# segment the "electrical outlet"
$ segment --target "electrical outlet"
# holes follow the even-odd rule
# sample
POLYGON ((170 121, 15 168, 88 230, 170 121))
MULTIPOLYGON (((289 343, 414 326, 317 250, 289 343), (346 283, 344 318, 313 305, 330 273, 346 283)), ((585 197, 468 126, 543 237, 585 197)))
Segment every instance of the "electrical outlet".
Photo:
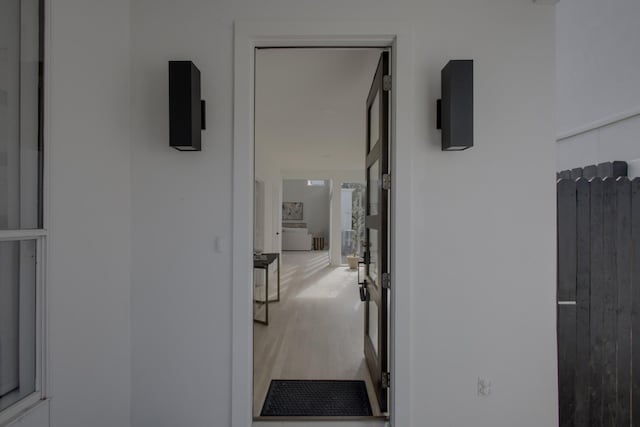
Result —
POLYGON ((492 390, 492 383, 486 379, 478 377, 477 386, 477 395, 481 397, 485 397, 490 395, 492 390))

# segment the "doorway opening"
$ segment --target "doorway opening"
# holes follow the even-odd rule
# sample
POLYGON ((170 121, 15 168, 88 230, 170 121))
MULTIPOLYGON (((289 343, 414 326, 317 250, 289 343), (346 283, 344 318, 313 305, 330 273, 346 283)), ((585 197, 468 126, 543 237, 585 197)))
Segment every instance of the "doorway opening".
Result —
POLYGON ((390 252, 390 203, 388 179, 390 172, 390 54, 388 48, 259 48, 255 49, 254 144, 253 323, 253 418, 262 420, 294 416, 309 419, 332 417, 338 419, 370 417, 386 420, 389 415, 388 389, 390 385, 389 330, 391 300, 389 288, 390 252), (367 402, 362 412, 340 412, 343 403, 359 392, 367 402), (322 390, 333 393, 347 383, 356 388, 329 406, 322 390), (302 412, 292 412, 285 402, 293 403, 302 412), (290 392, 286 390, 292 381, 298 381, 290 392), (300 390, 310 390, 308 400, 300 390), (283 389, 283 395, 273 395, 283 389))

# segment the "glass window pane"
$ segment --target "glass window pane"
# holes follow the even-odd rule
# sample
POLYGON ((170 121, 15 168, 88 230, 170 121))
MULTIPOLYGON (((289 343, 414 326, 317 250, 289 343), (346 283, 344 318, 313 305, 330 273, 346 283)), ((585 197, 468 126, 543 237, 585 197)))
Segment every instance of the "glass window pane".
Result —
POLYGON ((368 173, 369 184, 368 193, 368 215, 377 215, 379 210, 378 204, 379 200, 379 162, 377 161, 370 166, 368 173))
POLYGON ((371 300, 368 304, 369 309, 368 324, 368 335, 372 342, 374 350, 376 355, 378 354, 378 318, 379 312, 378 307, 375 301, 371 300))
POLYGON ((369 111, 369 128, 370 132, 369 145, 369 150, 374 147, 377 142, 379 138, 379 97, 377 92, 369 111))
POLYGON ((8 241, 0 242, 0 411, 35 391, 35 381, 36 363, 35 359, 36 339, 36 243, 33 239, 29 241, 8 241))
POLYGON ((351 255, 362 256, 365 239, 365 185, 361 183, 343 183, 341 190, 341 251, 343 264, 347 263, 346 257, 351 255))
POLYGON ((374 229, 368 229, 369 241, 369 266, 368 264, 370 278, 375 281, 375 285, 377 286, 378 278, 378 273, 379 269, 378 262, 379 257, 378 254, 378 230, 374 229))
POLYGON ((18 343, 19 321, 19 282, 18 253, 19 249, 16 243, 8 243, 2 242, 0 246, 0 397, 18 387, 18 359, 19 353, 18 343))
POLYGON ((39 138, 39 32, 38 1, 2 0, 0 4, 0 229, 29 229, 41 227, 41 150, 39 138))

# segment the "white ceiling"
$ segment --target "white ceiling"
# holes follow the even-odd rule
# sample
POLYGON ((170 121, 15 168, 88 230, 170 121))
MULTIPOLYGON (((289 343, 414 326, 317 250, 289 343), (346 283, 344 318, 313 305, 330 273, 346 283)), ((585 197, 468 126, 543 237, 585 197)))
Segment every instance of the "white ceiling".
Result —
POLYGON ((257 51, 256 58, 255 138, 256 144, 256 171, 264 170, 266 163, 271 164, 273 168, 319 170, 349 170, 364 169, 365 147, 365 103, 379 57, 380 49, 297 49, 262 49, 257 51))

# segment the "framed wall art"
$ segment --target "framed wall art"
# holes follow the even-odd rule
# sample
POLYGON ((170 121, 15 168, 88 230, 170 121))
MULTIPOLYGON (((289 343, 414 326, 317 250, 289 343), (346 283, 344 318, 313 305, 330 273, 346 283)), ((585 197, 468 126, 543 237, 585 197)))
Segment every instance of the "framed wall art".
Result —
POLYGON ((282 207, 282 220, 303 220, 303 202, 283 202, 282 207))

